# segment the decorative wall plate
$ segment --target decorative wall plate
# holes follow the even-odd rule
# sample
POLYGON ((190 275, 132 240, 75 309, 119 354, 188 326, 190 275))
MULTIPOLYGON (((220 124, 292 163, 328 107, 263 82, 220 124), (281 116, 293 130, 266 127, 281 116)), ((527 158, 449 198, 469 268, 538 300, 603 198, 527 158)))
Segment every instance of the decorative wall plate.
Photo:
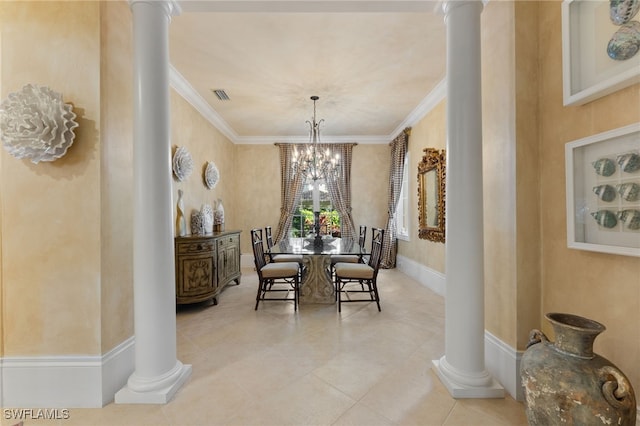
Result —
POLYGON ((213 162, 209 161, 206 166, 204 176, 205 185, 206 185, 208 189, 213 189, 218 182, 220 177, 219 172, 216 166, 213 162))
POLYGON ((13 156, 20 159, 27 158, 36 164, 41 161, 53 161, 65 155, 68 149, 73 143, 75 136, 73 129, 79 126, 75 120, 76 114, 72 112, 72 105, 63 103, 62 95, 48 88, 27 83, 20 92, 11 93, 0 105, 0 123, 1 139, 6 150, 13 156))
POLYGON ((178 147, 175 152, 173 158, 173 171, 178 181, 182 181, 189 177, 193 170, 193 161, 191 155, 185 147, 178 147))

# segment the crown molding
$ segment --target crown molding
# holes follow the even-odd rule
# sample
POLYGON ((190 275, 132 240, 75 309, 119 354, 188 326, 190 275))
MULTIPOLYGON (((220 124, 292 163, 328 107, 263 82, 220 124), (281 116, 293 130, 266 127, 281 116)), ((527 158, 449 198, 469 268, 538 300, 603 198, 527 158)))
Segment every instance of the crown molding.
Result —
POLYGON ((400 13, 433 12, 440 1, 434 0, 224 0, 190 1, 181 0, 182 7, 185 12, 197 12, 276 13, 280 12, 315 13, 319 12, 326 13, 378 13, 382 12, 389 13, 400 13))
POLYGON ((239 136, 213 108, 202 98, 188 81, 170 64, 170 85, 207 120, 230 140, 235 143, 239 136))
MULTIPOLYGON (((249 137, 238 137, 234 144, 253 145, 263 144, 286 143, 309 143, 309 136, 253 136, 249 137)), ((347 143, 370 144, 387 144, 394 138, 391 138, 387 135, 379 136, 373 135, 350 135, 348 136, 324 136, 322 142, 327 144, 336 143, 347 143)))
POLYGON ((389 141, 391 141, 407 127, 412 127, 425 117, 428 113, 444 99, 446 98, 446 91, 447 87, 446 78, 438 83, 432 90, 405 119, 393 132, 389 141))
MULTIPOLYGON (((308 137, 304 136, 239 136, 217 112, 202 98, 188 81, 170 64, 170 85, 208 121, 234 144, 262 144, 285 143, 308 143, 308 137)), ((420 103, 390 135, 361 135, 325 136, 326 143, 347 143, 356 142, 362 144, 387 144, 407 127, 412 127, 417 123, 433 108, 446 97, 446 80, 443 79, 420 103)))

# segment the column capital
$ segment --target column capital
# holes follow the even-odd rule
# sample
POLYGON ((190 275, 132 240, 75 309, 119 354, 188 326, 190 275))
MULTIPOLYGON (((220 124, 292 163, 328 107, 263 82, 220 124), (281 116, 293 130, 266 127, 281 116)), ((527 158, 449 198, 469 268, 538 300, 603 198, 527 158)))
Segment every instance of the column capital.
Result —
POLYGON ((474 5, 480 5, 480 12, 484 6, 489 0, 444 0, 440 2, 442 6, 442 11, 446 17, 453 9, 455 9, 463 6, 474 5))
POLYGON ((137 4, 146 3, 158 7, 162 8, 168 17, 177 16, 181 14, 182 10, 178 0, 129 0, 129 4, 131 9, 133 10, 133 6, 137 4))

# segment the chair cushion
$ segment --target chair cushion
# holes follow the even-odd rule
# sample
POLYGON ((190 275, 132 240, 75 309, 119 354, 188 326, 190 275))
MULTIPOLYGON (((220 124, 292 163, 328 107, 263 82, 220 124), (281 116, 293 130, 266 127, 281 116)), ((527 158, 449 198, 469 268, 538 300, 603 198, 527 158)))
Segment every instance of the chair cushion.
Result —
POLYGON ((347 263, 359 263, 360 261, 360 256, 356 255, 332 255, 331 258, 331 262, 335 264, 340 262, 347 263))
POLYGON ((341 263, 343 262, 335 264, 335 271, 336 275, 340 278, 355 279, 372 279, 374 274, 374 269, 367 264, 355 263, 341 263))
POLYGON ((275 262, 293 262, 302 263, 303 259, 303 255, 287 254, 273 254, 275 255, 271 255, 272 261, 275 262))
POLYGON ((292 277, 298 274, 299 267, 298 263, 292 262, 281 262, 277 263, 270 263, 266 265, 261 269, 261 273, 264 278, 285 278, 292 277))

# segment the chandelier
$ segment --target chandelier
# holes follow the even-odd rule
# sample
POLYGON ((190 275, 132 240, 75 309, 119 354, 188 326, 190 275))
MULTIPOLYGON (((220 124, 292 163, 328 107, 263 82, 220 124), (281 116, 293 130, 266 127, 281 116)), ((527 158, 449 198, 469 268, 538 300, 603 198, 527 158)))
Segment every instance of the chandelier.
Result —
POLYGON ((324 151, 319 147, 320 139, 320 125, 324 120, 316 121, 316 101, 320 98, 317 96, 310 96, 313 103, 313 116, 312 121, 305 121, 309 124, 310 130, 310 142, 307 147, 300 152, 295 146, 291 162, 295 173, 301 173, 303 177, 312 179, 314 181, 321 179, 330 179, 335 178, 338 174, 339 158, 339 154, 333 155, 328 147, 324 151))

